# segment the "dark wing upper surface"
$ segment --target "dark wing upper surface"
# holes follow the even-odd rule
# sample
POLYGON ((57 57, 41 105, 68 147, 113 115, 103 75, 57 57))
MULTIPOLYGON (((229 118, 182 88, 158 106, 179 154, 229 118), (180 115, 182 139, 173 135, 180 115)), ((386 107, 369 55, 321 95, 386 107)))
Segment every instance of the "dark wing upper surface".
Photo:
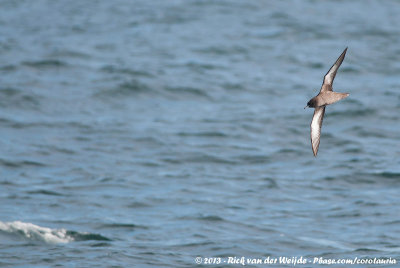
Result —
POLYGON ((333 81, 336 75, 337 71, 342 63, 344 59, 348 48, 346 46, 346 48, 339 57, 329 70, 324 77, 324 78, 321 91, 328 90, 332 91, 332 87, 333 81))
POLYGON ((325 111, 325 107, 323 106, 324 107, 319 107, 315 108, 314 114, 312 120, 310 127, 311 127, 311 143, 314 156, 318 155, 317 154, 320 142, 321 130, 324 115, 325 111))

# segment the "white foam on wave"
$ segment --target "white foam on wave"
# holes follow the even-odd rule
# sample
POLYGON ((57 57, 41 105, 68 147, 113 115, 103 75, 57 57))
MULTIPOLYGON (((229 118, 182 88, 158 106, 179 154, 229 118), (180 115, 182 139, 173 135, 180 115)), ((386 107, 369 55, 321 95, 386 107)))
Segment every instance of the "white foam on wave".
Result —
POLYGON ((29 223, 22 222, 18 221, 10 222, 0 222, 0 232, 3 232, 16 235, 23 236, 23 238, 36 241, 43 241, 49 243, 67 243, 73 241, 73 237, 69 236, 66 229, 54 229, 43 227, 29 223))

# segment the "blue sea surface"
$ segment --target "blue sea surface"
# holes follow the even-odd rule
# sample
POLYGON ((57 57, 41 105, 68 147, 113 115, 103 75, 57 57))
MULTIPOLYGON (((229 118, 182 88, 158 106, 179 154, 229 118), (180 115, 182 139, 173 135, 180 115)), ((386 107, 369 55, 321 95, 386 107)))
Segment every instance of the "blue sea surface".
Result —
MULTIPOLYGON (((326 267, 313 259, 391 259, 391 265, 366 264, 356 267, 398 267, 400 258, 400 1, 314 1, 310 0, 278 1, 201 0, 31 1, 6 1, 0 3, 0 267, 237 267, 243 265, 228 263, 229 258, 304 258, 310 261, 295 267, 326 267), (309 99, 318 94, 324 75, 347 46, 347 55, 335 78, 334 91, 351 93, 348 98, 326 108, 318 157, 313 156, 310 141, 310 125, 313 109, 303 109, 309 99)), ((276 264, 275 267, 288 267, 292 265, 276 264)), ((265 263, 252 267, 269 267, 265 263)), ((347 267, 333 264, 328 267, 347 267)))

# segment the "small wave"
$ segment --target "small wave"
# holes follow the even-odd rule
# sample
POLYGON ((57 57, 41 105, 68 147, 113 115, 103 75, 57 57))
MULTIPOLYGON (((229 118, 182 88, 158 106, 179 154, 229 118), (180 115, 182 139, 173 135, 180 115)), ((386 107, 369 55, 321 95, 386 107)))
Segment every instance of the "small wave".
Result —
POLYGON ((362 183, 369 184, 382 183, 386 183, 390 181, 392 183, 398 183, 399 181, 400 176, 400 172, 392 171, 382 171, 378 172, 356 172, 352 174, 351 179, 348 179, 347 176, 325 177, 324 179, 329 181, 330 180, 337 180, 335 179, 343 180, 347 181, 351 183, 356 183, 358 184, 362 183))
POLYGON ((28 66, 28 67, 40 69, 41 68, 59 68, 68 66, 68 64, 66 62, 55 59, 45 59, 47 60, 30 61, 26 61, 22 62, 22 65, 28 66))
POLYGON ((149 77, 151 78, 155 76, 148 72, 143 70, 139 70, 128 68, 122 68, 112 65, 107 65, 100 68, 100 71, 107 73, 114 74, 127 74, 133 76, 149 77))
POLYGON ((179 86, 177 87, 167 86, 166 88, 165 86, 165 91, 169 93, 173 94, 180 97, 185 96, 193 96, 202 97, 208 99, 210 99, 210 96, 203 90, 199 88, 189 87, 183 87, 179 86))
POLYGON ((330 112, 330 116, 334 117, 339 116, 347 117, 351 116, 355 117, 370 116, 376 114, 377 111, 375 109, 367 108, 359 108, 359 109, 336 111, 334 111, 330 112))
POLYGON ((233 161, 229 159, 207 154, 195 154, 197 155, 188 156, 184 158, 166 157, 161 160, 165 162, 173 164, 190 163, 204 163, 223 164, 228 164, 233 165, 237 163, 236 161, 233 161))
POLYGON ((218 67, 218 66, 214 64, 204 63, 200 63, 190 62, 186 64, 186 66, 193 69, 194 70, 204 69, 207 70, 212 70, 220 68, 224 68, 222 67, 218 67))
POLYGON ((325 65, 321 62, 310 62, 312 63, 308 63, 307 66, 313 69, 322 69, 324 66, 325 65))
POLYGON ((237 54, 247 55, 248 53, 248 49, 244 47, 235 45, 233 46, 225 46, 221 45, 219 46, 211 46, 206 48, 200 49, 195 50, 196 52, 205 54, 220 55, 239 55, 237 54))
POLYGON ((39 190, 29 191, 26 193, 31 194, 37 194, 46 195, 59 196, 63 196, 63 194, 53 191, 47 190, 41 189, 43 190, 39 190))
POLYGON ((378 247, 369 247, 357 248, 353 245, 348 243, 331 240, 318 238, 306 237, 299 237, 299 241, 300 240, 313 243, 317 245, 339 249, 348 251, 361 252, 389 252, 396 253, 400 252, 400 247, 396 246, 378 247))
POLYGON ((52 52, 48 55, 52 58, 71 58, 82 59, 89 59, 92 57, 88 54, 80 51, 68 50, 57 50, 52 52))
POLYGON ((373 175, 380 177, 391 179, 399 179, 400 177, 400 172, 395 172, 387 171, 383 171, 385 172, 376 173, 373 175))
POLYGON ((101 228, 112 229, 132 229, 130 230, 139 229, 145 229, 149 228, 143 225, 134 224, 130 223, 110 223, 108 224, 103 224, 99 227, 101 228))
POLYGON ((153 92, 154 91, 145 84, 136 79, 133 79, 127 82, 124 82, 113 88, 107 89, 102 90, 96 93, 95 94, 94 96, 102 98, 114 97, 124 97, 136 95, 140 94, 153 92))
POLYGON ((217 131, 207 131, 203 132, 178 132, 177 135, 183 137, 212 137, 221 138, 228 137, 228 135, 224 133, 217 131))
POLYGON ((8 72, 13 71, 14 71, 18 68, 14 65, 2 65, 4 66, 0 66, 0 71, 8 72))
POLYGON ((221 87, 227 90, 234 90, 241 91, 245 90, 245 88, 243 84, 237 83, 226 82, 221 84, 221 87))
POLYGON ((275 179, 269 178, 267 177, 262 179, 264 187, 271 189, 274 188, 279 188, 279 187, 275 179))
POLYGON ((73 238, 73 241, 86 241, 90 240, 103 241, 110 241, 112 240, 99 234, 89 233, 83 233, 72 231, 67 231, 66 233, 68 236, 73 238))
POLYGON ((353 67, 344 67, 340 70, 344 73, 360 73, 360 72, 357 68, 353 67))
POLYGON ((66 121, 66 122, 61 121, 55 122, 57 121, 20 121, 10 118, 1 118, 0 116, 0 123, 5 125, 8 127, 17 129, 30 128, 53 128, 68 127, 81 129, 82 131, 86 131, 91 130, 91 126, 78 122, 71 121, 71 122, 66 121))
POLYGON ((400 251, 400 247, 395 246, 393 247, 387 246, 389 247, 383 247, 359 248, 353 251, 358 252, 362 252, 366 253, 373 252, 382 252, 399 253, 400 251))
POLYGON ((350 245, 337 241, 330 240, 321 238, 317 238, 307 237, 301 236, 303 237, 299 237, 299 241, 300 240, 313 243, 318 245, 328 247, 344 250, 354 250, 354 248, 350 245))
POLYGON ((225 221, 222 217, 215 215, 204 215, 200 216, 197 218, 198 220, 209 221, 225 221))
POLYGON ((55 59, 45 59, 47 60, 30 61, 26 61, 22 63, 23 65, 34 68, 55 68, 66 67, 68 64, 66 62, 55 59))
POLYGON ((34 109, 38 109, 40 105, 40 98, 32 93, 28 94, 22 90, 17 88, 9 87, 5 87, 7 88, 0 88, 0 103, 2 107, 16 107, 25 109, 28 108, 34 109))
POLYGON ((45 167, 46 165, 42 163, 34 161, 28 160, 17 161, 1 159, 0 157, 0 166, 3 166, 12 168, 16 168, 28 166, 39 167, 45 167))
POLYGON ((240 155, 237 159, 239 162, 249 164, 264 164, 270 162, 270 156, 266 155, 258 155, 254 154, 250 155, 246 154, 248 155, 240 155))
POLYGON ((126 206, 129 208, 145 208, 150 206, 150 205, 144 202, 141 202, 135 201, 126 206))
POLYGON ((67 230, 63 228, 59 229, 53 229, 36 225, 31 223, 27 223, 19 221, 9 222, 0 222, 0 233, 4 233, 13 236, 32 241, 39 241, 49 243, 68 243, 74 241, 85 241, 89 240, 104 241, 110 241, 112 240, 99 234, 87 233, 82 233, 74 231, 67 230))

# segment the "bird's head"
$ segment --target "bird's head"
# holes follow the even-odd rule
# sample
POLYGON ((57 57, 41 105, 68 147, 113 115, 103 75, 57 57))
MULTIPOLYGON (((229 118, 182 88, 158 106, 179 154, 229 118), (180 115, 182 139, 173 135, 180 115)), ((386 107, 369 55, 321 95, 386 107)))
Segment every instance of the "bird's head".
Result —
POLYGON ((310 108, 315 108, 316 104, 316 100, 314 98, 310 100, 309 100, 306 107, 305 108, 309 107, 310 108))

